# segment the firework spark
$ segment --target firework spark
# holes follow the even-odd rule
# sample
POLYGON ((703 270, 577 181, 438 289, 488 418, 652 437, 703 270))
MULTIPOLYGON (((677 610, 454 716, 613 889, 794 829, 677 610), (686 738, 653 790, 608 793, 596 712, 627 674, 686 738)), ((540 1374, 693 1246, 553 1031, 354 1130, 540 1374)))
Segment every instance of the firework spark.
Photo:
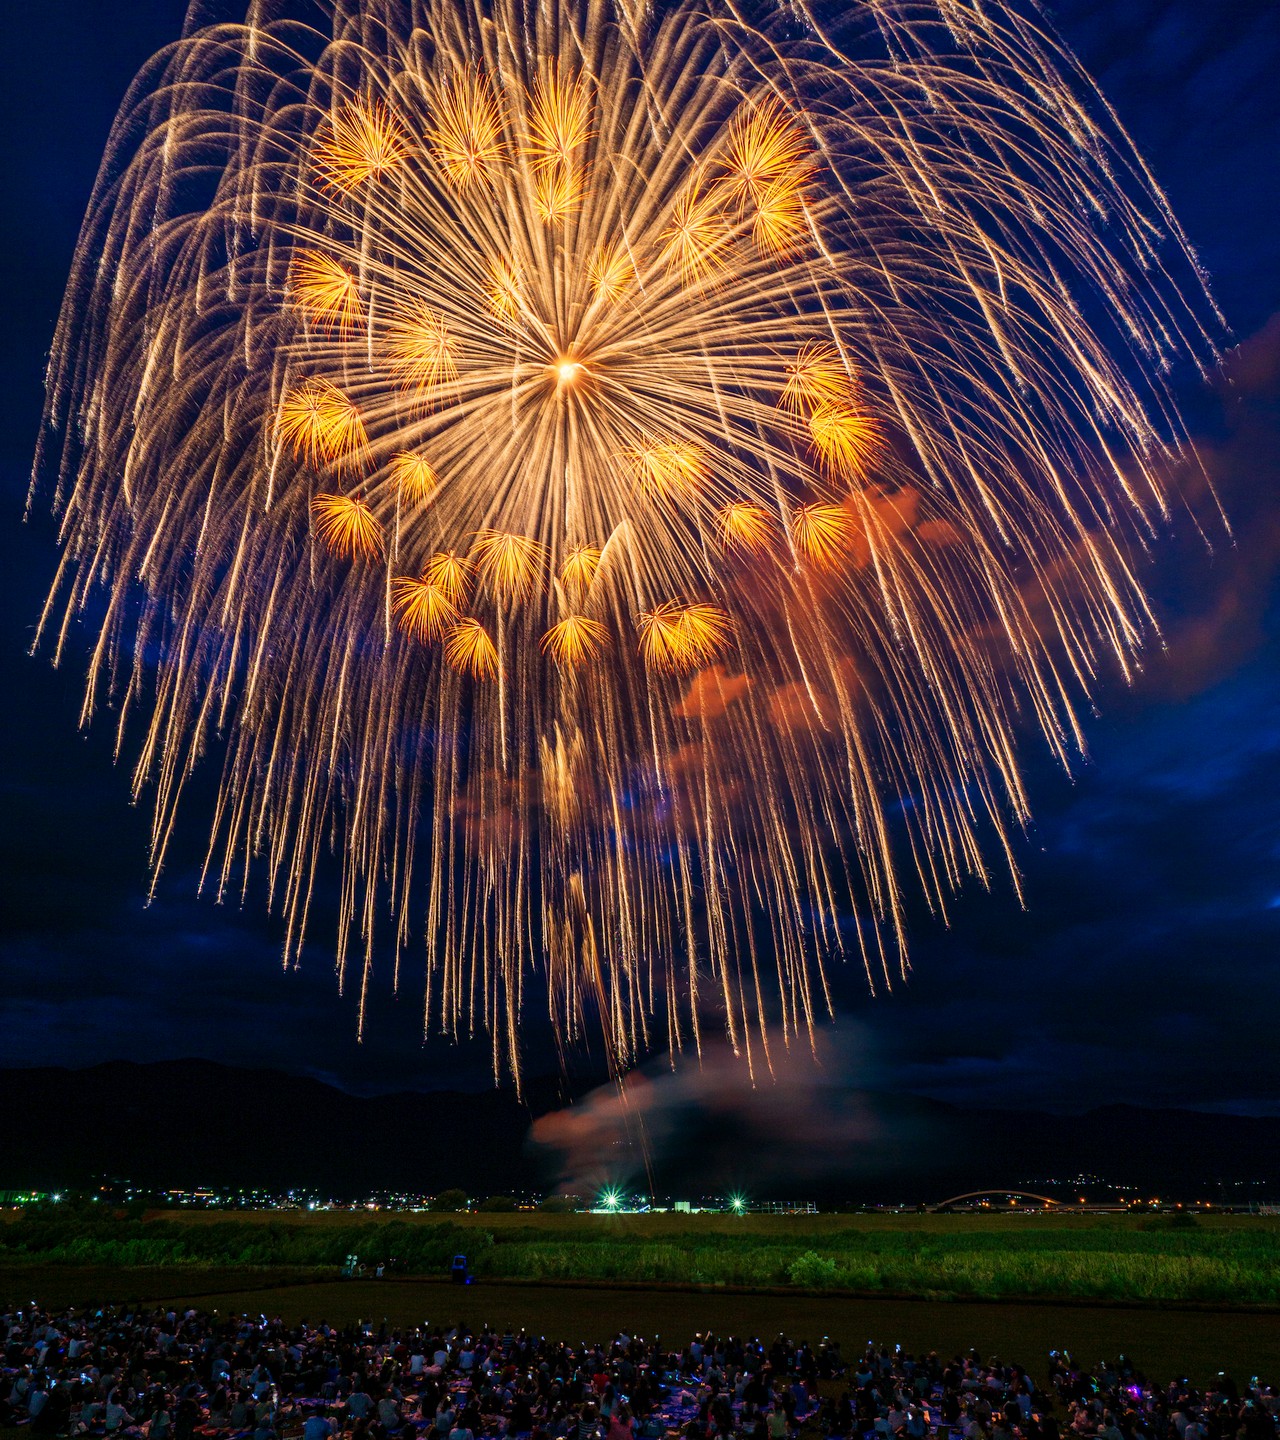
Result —
POLYGON ((302 250, 296 255, 290 266, 290 282, 300 305, 315 326, 335 328, 347 336, 364 323, 364 311, 355 277, 338 262, 322 252, 302 250))
POLYGON ((495 179, 506 156, 502 112, 491 85, 484 75, 472 68, 447 80, 436 91, 432 108, 433 122, 428 133, 433 154, 446 179, 460 189, 477 182, 485 182, 495 179))
POLYGON ((608 642, 609 631, 603 623, 585 616, 575 615, 567 617, 548 630, 541 640, 541 647, 561 665, 575 667, 597 656, 608 642))
POLYGON ((560 572, 560 579, 562 584, 579 596, 584 595, 590 588, 601 559, 601 552, 597 547, 589 545, 575 545, 567 549, 560 572))
POLYGON ((313 160, 315 177, 319 184, 340 192, 350 192, 395 170, 405 160, 409 147, 401 126, 382 100, 370 104, 357 100, 340 109, 333 119, 327 133, 315 149, 313 160))
POLYGON ((806 558, 821 566, 833 566, 838 563, 849 542, 854 527, 851 516, 843 506, 826 502, 816 501, 797 507, 792 518, 792 535, 797 551, 806 558))
POLYGON ((443 316, 428 307, 421 307, 416 314, 396 319, 391 328, 388 352, 392 367, 406 389, 417 392, 432 400, 437 386, 456 380, 458 375, 453 343, 443 316))
POLYGON ((681 605, 669 602, 652 611, 644 612, 639 617, 641 639, 640 652, 647 663, 661 670, 676 672, 693 670, 710 663, 721 650, 730 629, 729 617, 724 611, 710 604, 681 605))
POLYGON ((409 452, 401 452, 392 456, 388 468, 401 493, 412 502, 421 503, 430 499, 437 490, 439 483, 438 474, 425 456, 409 452))
POLYGON ((465 618, 449 630, 445 653, 446 659, 450 665, 469 674, 474 678, 487 678, 496 674, 500 664, 499 653, 490 636, 479 621, 473 618, 465 618))
POLYGON ((329 462, 352 461, 368 440, 360 412, 347 396, 328 379, 311 376, 286 392, 280 402, 275 427, 277 438, 292 447, 294 454, 318 468, 329 462))
POLYGON ((766 507, 746 501, 735 501, 726 506, 719 512, 718 521, 723 541, 727 545, 737 545, 749 549, 760 549, 768 543, 773 530, 772 515, 766 507))
POLYGON ((384 940, 396 975, 414 934, 427 937, 424 1030, 491 1035, 495 1070, 519 1071, 521 1003, 538 973, 560 1041, 597 1023, 619 1068, 653 1045, 695 1043, 710 1014, 752 1065, 828 1008, 827 964, 850 949, 875 985, 905 969, 904 882, 937 910, 995 854, 1010 871, 1027 807, 1016 751, 1028 716, 1065 765, 1105 669, 1129 673, 1152 619, 1133 561, 1169 510, 1169 474, 1187 443, 1164 377, 1187 356, 1208 364, 1216 321, 1182 234, 1131 145, 1060 46, 1012 0, 852 0, 832 30, 806 4, 610 0, 327 0, 317 8, 282 0, 240 26, 189 27, 140 80, 119 119, 80 243, 51 361, 42 469, 56 469, 64 553, 43 621, 61 656, 76 617, 95 627, 85 712, 110 695, 140 735, 134 785, 156 789, 153 863, 160 873, 187 777, 221 736, 225 759, 205 878, 220 895, 260 866, 297 962, 320 895, 333 889, 343 984, 358 946, 361 1005, 384 940))
POLYGON ((383 547, 382 529, 372 510, 362 497, 327 493, 317 495, 312 502, 316 531, 321 539, 334 555, 345 558, 371 559, 379 556, 383 547))
POLYGON ((399 576, 392 581, 392 606, 398 617, 401 627, 408 633, 423 641, 439 640, 458 623, 460 618, 455 602, 441 586, 424 577, 417 579, 399 576))

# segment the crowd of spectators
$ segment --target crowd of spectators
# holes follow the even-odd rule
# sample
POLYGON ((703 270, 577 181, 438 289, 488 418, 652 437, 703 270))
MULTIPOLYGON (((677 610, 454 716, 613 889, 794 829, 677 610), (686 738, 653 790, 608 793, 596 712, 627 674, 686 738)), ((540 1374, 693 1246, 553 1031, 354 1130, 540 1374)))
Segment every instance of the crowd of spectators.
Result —
POLYGON ((1040 1388, 1022 1367, 970 1353, 950 1359, 871 1346, 847 1361, 836 1344, 697 1335, 682 1348, 620 1332, 607 1344, 572 1346, 519 1331, 426 1326, 408 1331, 304 1324, 167 1309, 46 1312, 34 1306, 0 1316, 4 1367, 0 1388, 0 1428, 27 1428, 33 1436, 112 1437, 116 1440, 652 1440, 1120 1440, 1280 1440, 1280 1405, 1273 1389, 1252 1379, 1243 1387, 1225 1374, 1206 1390, 1182 1380, 1155 1385, 1125 1359, 1086 1370, 1061 1353, 1050 1357, 1049 1386, 1040 1388))

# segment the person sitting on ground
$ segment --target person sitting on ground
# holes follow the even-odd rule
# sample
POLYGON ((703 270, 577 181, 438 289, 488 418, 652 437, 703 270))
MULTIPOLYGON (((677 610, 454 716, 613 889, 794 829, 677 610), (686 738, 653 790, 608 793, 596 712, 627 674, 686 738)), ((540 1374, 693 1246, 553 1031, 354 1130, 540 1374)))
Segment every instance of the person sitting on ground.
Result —
POLYGON ((331 1440, 335 1432, 334 1423, 323 1408, 312 1412, 305 1421, 303 1427, 303 1440, 331 1440))
POLYGON ((171 1440, 173 1422, 167 1395, 162 1394, 147 1424, 146 1430, 147 1440, 171 1440))
POLYGON ((126 1408, 118 1390, 114 1390, 108 1395, 103 1417, 105 1431, 108 1436, 114 1435, 134 1423, 134 1417, 126 1408))

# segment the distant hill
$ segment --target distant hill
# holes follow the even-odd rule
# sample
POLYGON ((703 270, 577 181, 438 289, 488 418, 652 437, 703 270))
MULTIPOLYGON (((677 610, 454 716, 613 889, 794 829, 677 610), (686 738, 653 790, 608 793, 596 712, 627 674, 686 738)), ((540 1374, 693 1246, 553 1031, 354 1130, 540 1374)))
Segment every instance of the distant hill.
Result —
MULTIPOLYGON (((0 1108, 5 1139, 0 1166, 0 1188, 70 1186, 104 1173, 156 1186, 231 1185, 279 1190, 311 1185, 353 1196, 388 1187, 428 1191, 453 1184, 484 1194, 536 1182, 536 1166, 522 1153, 532 1114, 507 1091, 406 1093, 371 1098, 354 1096, 313 1079, 267 1070, 233 1068, 202 1060, 147 1063, 113 1062, 79 1070, 53 1068, 0 1070, 0 1108)), ((553 1092, 537 1096, 544 1110, 557 1104, 553 1092)))
MULTIPOLYGON (((265 1069, 237 1069, 199 1060, 141 1064, 117 1062, 81 1069, 0 1069, 0 1188, 69 1188, 104 1173, 155 1186, 232 1185, 280 1190, 299 1185, 348 1196, 401 1188, 427 1192, 454 1185, 478 1195, 552 1186, 559 1172, 556 1153, 527 1142, 532 1120, 565 1104, 558 1080, 533 1081, 522 1104, 509 1090, 354 1096, 315 1080, 265 1069)), ((661 1194, 716 1194, 743 1184, 754 1193, 831 1202, 849 1199, 883 1203, 934 1199, 985 1186, 1028 1186, 1037 1179, 1089 1174, 1184 1198, 1238 1198, 1233 1181, 1255 1182, 1246 1196, 1280 1195, 1280 1119, 1113 1106, 1071 1117, 1035 1112, 962 1110, 919 1097, 858 1092, 857 1101, 876 1117, 876 1138, 869 1145, 793 1154, 783 1134, 762 1144, 758 1132, 691 1114, 651 1158, 653 1185, 661 1194)))

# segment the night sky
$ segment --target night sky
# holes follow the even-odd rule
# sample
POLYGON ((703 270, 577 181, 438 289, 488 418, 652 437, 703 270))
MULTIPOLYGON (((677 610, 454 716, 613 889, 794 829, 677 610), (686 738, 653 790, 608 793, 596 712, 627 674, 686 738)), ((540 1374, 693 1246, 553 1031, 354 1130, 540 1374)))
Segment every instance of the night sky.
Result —
MULTIPOLYGON (((1067 779, 1030 739, 1025 752, 1036 824, 1021 846, 1026 910, 998 877, 991 895, 967 890, 947 931, 921 911, 912 916, 913 976, 890 995, 868 998, 857 963, 834 977, 839 1016, 822 1041, 822 1084, 913 1092, 962 1105, 1077 1110, 1110 1101, 1280 1115, 1277 1034, 1280 1024, 1280 539, 1280 8, 1271 0, 1068 0, 1053 9, 1058 25, 1130 130, 1199 252, 1231 329, 1226 365, 1210 390, 1185 377, 1185 405, 1236 532, 1209 549, 1185 518, 1155 551, 1146 574, 1167 641, 1131 690, 1115 675, 1100 690, 1088 761, 1067 779)), ((78 733, 82 640, 61 673, 26 653, 56 555, 45 504, 22 520, 48 346, 82 210, 115 108, 138 65, 182 28, 180 0, 57 0, 21 6, 6 24, 5 138, 4 323, 0 328, 3 591, 0 654, 4 920, 0 943, 0 1065, 31 1066, 197 1057, 312 1074, 358 1092, 490 1084, 487 1047, 420 1046, 420 986, 411 975, 397 1001, 385 976, 376 984, 366 1044, 356 1046, 354 1004, 338 997, 319 922, 301 975, 280 973, 278 933, 255 896, 243 911, 195 897, 206 804, 197 786, 174 857, 147 906, 147 802, 131 807, 127 766, 112 766, 109 725, 78 733)), ((550 1064, 537 1015, 529 1022, 531 1064, 550 1064)))

